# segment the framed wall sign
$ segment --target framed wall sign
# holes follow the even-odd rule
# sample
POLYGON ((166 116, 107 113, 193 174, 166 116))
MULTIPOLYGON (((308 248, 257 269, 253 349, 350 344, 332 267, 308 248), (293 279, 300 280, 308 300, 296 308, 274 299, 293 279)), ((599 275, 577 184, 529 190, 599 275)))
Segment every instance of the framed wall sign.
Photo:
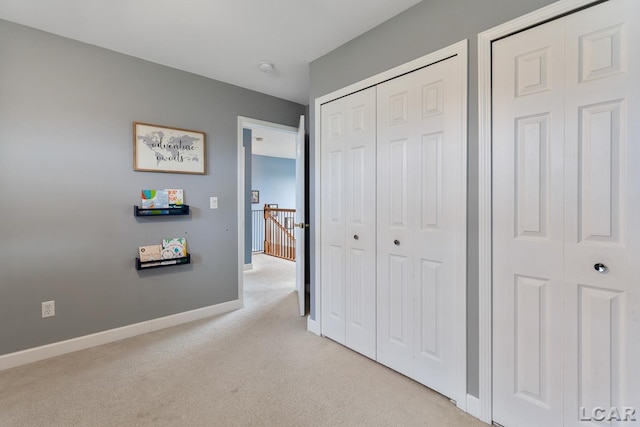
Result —
POLYGON ((259 191, 257 190, 251 190, 251 203, 259 203, 259 191))
POLYGON ((134 170, 139 171, 196 174, 206 174, 206 151, 205 136, 203 132, 143 123, 133 122, 134 170))

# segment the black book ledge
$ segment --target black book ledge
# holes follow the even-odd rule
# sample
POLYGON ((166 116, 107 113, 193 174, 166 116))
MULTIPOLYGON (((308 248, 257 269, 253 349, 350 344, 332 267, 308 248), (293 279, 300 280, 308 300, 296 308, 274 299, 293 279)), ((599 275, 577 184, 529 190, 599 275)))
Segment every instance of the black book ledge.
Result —
POLYGON ((136 258, 136 270, 143 270, 155 268, 172 266, 190 264, 190 255, 191 254, 187 253, 186 257, 167 259, 147 261, 141 261, 140 258, 136 258))
POLYGON ((134 206, 134 216, 139 217, 160 216, 183 215, 189 215, 189 205, 182 205, 178 207, 164 208, 139 208, 138 206, 134 206))

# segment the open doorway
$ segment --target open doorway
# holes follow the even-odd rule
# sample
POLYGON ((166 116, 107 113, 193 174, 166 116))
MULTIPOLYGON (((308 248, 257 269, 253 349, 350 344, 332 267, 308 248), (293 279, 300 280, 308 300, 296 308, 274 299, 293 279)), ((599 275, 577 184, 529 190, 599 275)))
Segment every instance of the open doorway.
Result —
POLYGON ((294 280, 299 299, 300 315, 305 315, 306 298, 304 248, 305 240, 304 201, 305 173, 303 116, 299 128, 243 117, 238 117, 238 192, 239 262, 238 271, 239 297, 244 304, 244 271, 253 270, 255 257, 259 256, 263 265, 271 259, 275 262, 284 260, 295 265, 294 280))

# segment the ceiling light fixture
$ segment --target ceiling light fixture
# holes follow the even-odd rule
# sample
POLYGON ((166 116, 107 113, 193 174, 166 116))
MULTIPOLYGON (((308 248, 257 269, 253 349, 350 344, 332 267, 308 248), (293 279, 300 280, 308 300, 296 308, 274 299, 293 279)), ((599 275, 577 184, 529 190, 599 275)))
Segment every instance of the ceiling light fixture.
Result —
POLYGON ((274 66, 272 63, 265 61, 263 61, 258 64, 258 69, 262 72, 266 73, 270 73, 273 72, 274 68, 274 66))

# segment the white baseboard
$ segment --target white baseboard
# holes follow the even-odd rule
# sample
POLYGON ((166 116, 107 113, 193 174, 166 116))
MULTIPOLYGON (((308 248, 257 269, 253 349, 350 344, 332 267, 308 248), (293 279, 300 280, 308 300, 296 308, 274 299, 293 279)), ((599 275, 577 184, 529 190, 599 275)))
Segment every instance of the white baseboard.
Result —
POLYGON ((474 396, 467 394, 467 403, 466 412, 475 417, 479 419, 480 419, 481 415, 481 411, 480 400, 474 396))
POLYGON ((314 320, 312 320, 310 314, 307 318, 307 330, 319 336, 321 335, 320 326, 319 328, 319 323, 314 320))
POLYGON ((252 270, 253 268, 253 264, 251 263, 247 264, 244 264, 244 271, 248 270, 252 270))
POLYGON ((240 299, 219 304, 146 321, 84 336, 7 354, 0 356, 0 371, 73 352, 97 346, 154 331, 233 311, 243 307, 240 299))

